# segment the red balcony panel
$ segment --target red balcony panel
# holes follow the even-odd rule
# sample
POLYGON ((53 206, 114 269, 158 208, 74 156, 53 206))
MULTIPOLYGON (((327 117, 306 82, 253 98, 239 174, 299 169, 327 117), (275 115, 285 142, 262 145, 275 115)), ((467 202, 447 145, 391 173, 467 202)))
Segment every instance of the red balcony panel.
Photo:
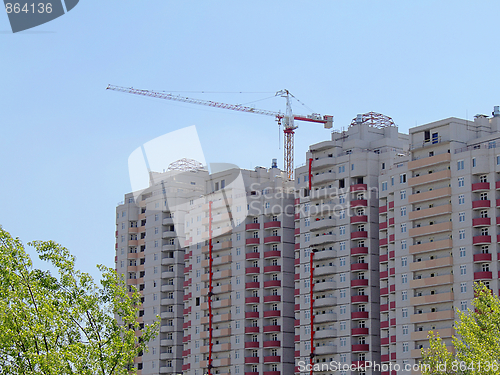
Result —
POLYGON ((279 295, 272 295, 270 296, 264 296, 264 303, 279 302, 281 302, 281 296, 279 295))
POLYGON ((389 292, 387 287, 383 288, 381 288, 380 291, 380 295, 388 295, 389 292))
POLYGON ((256 245, 260 244, 260 238, 250 238, 246 239, 246 245, 256 245))
POLYGON ((490 253, 482 253, 478 254, 474 254, 473 257, 474 262, 487 262, 492 261, 492 254, 490 253))
MULTIPOLYGON (((492 205, 491 204, 490 200, 477 200, 472 202, 472 207, 473 209, 488 208, 492 205)), ((498 201, 497 199, 497 203, 499 203, 498 201)), ((498 204, 497 205, 498 207, 498 204)))
POLYGON ((295 237, 296 236, 300 235, 300 228, 295 228, 294 233, 295 237))
POLYGON ((246 224, 245 229, 246 231, 253 230, 259 230, 260 228, 260 223, 248 223, 250 224, 246 224))
POLYGON ((182 356, 184 357, 190 355, 191 351, 190 349, 186 349, 188 350, 183 350, 182 352, 182 356))
POLYGON ((281 236, 269 236, 264 238, 264 244, 277 243, 281 242, 281 236))
POLYGON ((294 276, 294 280, 299 280, 300 278, 300 274, 296 273, 294 276))
POLYGON ((380 311, 383 312, 387 312, 389 309, 389 305, 387 304, 381 304, 380 307, 380 311))
POLYGON ((356 200, 352 200, 350 203, 351 207, 367 207, 368 205, 367 200, 365 199, 360 199, 356 200))
POLYGON ((264 252, 264 258, 277 258, 281 257, 281 251, 277 250, 271 250, 273 251, 268 251, 264 252))
POLYGON ((380 279, 383 279, 388 278, 388 271, 381 271, 380 274, 380 279))
POLYGON ((390 285, 390 291, 391 293, 395 292, 395 285, 390 285))
POLYGON ((245 327, 245 333, 259 333, 260 329, 259 327, 245 327))
POLYGON ((257 310, 256 312, 252 311, 250 312, 245 312, 245 318, 248 319, 259 318, 259 313, 257 310))
POLYGON ((281 280, 269 280, 264 282, 264 288, 279 287, 281 287, 281 280))
POLYGON ((369 296, 367 295, 353 295, 355 296, 351 296, 351 303, 367 303, 369 299, 369 296))
POLYGON ((396 360, 396 353, 391 353, 391 360, 396 360))
POLYGON ((361 370, 362 368, 366 368, 369 364, 369 362, 367 361, 352 361, 352 365, 356 366, 355 367, 355 368, 359 368, 361 370))
POLYGON ((491 236, 489 235, 476 235, 478 236, 473 236, 473 243, 474 245, 489 244, 491 243, 491 236))
POLYGON ((182 365, 182 371, 186 371, 190 369, 190 364, 186 364, 182 365))
POLYGON ((300 213, 296 213, 294 216, 294 220, 300 220, 300 213))
POLYGON ((389 257, 390 259, 394 259, 395 257, 395 252, 394 250, 389 252, 389 257))
POLYGON ((384 337, 386 338, 382 338, 380 339, 381 345, 389 345, 390 341, 390 338, 388 337, 384 337))
POLYGON ((300 319, 295 319, 294 324, 295 327, 300 326, 300 319))
POLYGON ((301 310, 300 309, 300 304, 295 304, 294 306, 294 310, 297 311, 301 310))
POLYGON ((259 348, 259 342, 245 342, 245 348, 259 348))
POLYGON ((295 266, 300 265, 300 258, 296 258, 294 261, 294 264, 295 266))
POLYGON ((190 313, 191 313, 191 306, 187 308, 186 307, 183 311, 183 314, 186 315, 190 313))
POLYGON ((351 334, 352 336, 359 335, 368 335, 369 333, 369 328, 352 328, 351 330, 351 334))
POLYGON ((351 232, 351 240, 366 238, 368 238, 368 232, 366 231, 353 231, 355 232, 351 232))
POLYGON ((281 332, 281 326, 279 325, 271 325, 269 326, 264 326, 263 328, 263 332, 267 333, 268 332, 281 332))
POLYGON ((353 345, 352 346, 352 351, 355 352, 368 352, 369 350, 369 344, 355 344, 353 345))
POLYGON ((388 254, 382 254, 384 255, 380 255, 379 260, 379 262, 387 262, 388 260, 388 254))
POLYGON ((395 309, 396 305, 395 301, 391 301, 390 304, 390 309, 395 309))
POLYGON ((393 226, 395 225, 395 221, 394 218, 389 218, 388 223, 389 226, 393 226))
POLYGON ((264 363, 279 363, 281 361, 281 357, 279 356, 264 356, 264 363))
POLYGON ((245 364, 258 364, 260 361, 260 357, 245 357, 245 364))
POLYGON ((387 320, 385 321, 381 321, 380 324, 380 328, 388 328, 389 326, 389 321, 387 320))
POLYGON ((388 238, 383 238, 379 240, 379 246, 387 246, 388 244, 388 238))
POLYGON ((300 357, 300 350, 296 350, 295 353, 295 357, 300 357))
POLYGON ((368 254, 368 247, 354 247, 352 248, 351 249, 351 255, 368 254))
POLYGON ((351 312, 351 319, 368 319, 369 317, 369 312, 365 311, 359 311, 357 312, 351 312))
POLYGON ((392 234, 390 235, 389 236, 389 242, 391 243, 395 242, 395 236, 396 235, 392 234))
POLYGON ((247 289, 256 289, 260 288, 260 282, 249 282, 245 283, 246 290, 247 289))
POLYGON ((387 205, 383 205, 385 206, 380 206, 379 209, 379 214, 386 213, 388 208, 387 205))
POLYGON ((389 271, 389 275, 391 276, 395 275, 395 268, 390 268, 389 271))
POLYGON ((355 264, 351 264, 351 271, 365 271, 369 269, 368 264, 369 263, 353 263, 355 264))
POLYGON ((300 295, 300 289, 296 289, 295 288, 294 293, 295 296, 300 295))
POLYGON ((388 226, 388 222, 386 220, 385 222, 379 223, 379 230, 387 230, 388 226))
POLYGON ((391 343, 395 343, 396 341, 396 335, 392 335, 390 338, 391 343))
MULTIPOLYGON (((264 340, 263 345, 264 348, 269 347, 281 347, 281 341, 265 341, 264 340)), ((300 335, 296 335, 296 337, 299 336, 299 340, 296 341, 300 341, 300 335)))
POLYGON ((497 235, 497 242, 500 243, 500 235, 497 235))
POLYGON ((355 185, 350 185, 350 192, 366 191, 367 189, 367 184, 353 184, 355 185))
POLYGON ((188 260, 190 258, 190 254, 184 254, 184 260, 188 260))
POLYGON ((350 222, 351 224, 360 223, 364 223, 368 222, 368 216, 366 215, 362 215, 358 216, 353 216, 350 218, 350 222))
MULTIPOLYGON (((263 375, 281 375, 281 372, 279 371, 265 371, 264 370, 263 375)), ((250 374, 253 375, 255 374, 250 374)))
POLYGON ((368 279, 356 279, 351 281, 351 287, 359 287, 368 286, 369 282, 368 283, 368 279))
POLYGON ((474 218, 472 222, 473 227, 490 226, 491 224, 491 219, 489 218, 474 218))
POLYGON ((183 337, 183 341, 184 343, 187 342, 191 341, 191 336, 190 334, 188 335, 183 337))
POLYGON ((490 271, 484 271, 480 272, 474 272, 474 280, 492 279, 492 272, 490 271))
POLYGON ((191 278, 188 280, 184 281, 183 286, 186 287, 187 287, 191 284, 192 280, 191 278))
POLYGON ((189 321, 184 323, 183 324, 183 329, 186 329, 190 327, 191 325, 191 321, 189 321))
POLYGON ((495 184, 495 186, 497 190, 500 189, 500 181, 497 181, 495 184))
POLYGON ((276 265, 274 266, 265 266, 264 269, 264 273, 281 272, 281 267, 280 265, 276 265))
POLYGON ((245 273, 248 274, 259 274, 260 272, 260 268, 258 267, 248 267, 245 269, 245 273))
POLYGON ((300 198, 295 198, 294 203, 295 205, 299 205, 300 203, 300 198))
POLYGON ((246 297, 245 299, 245 303, 248 304, 252 304, 259 303, 260 301, 260 297, 246 297))
POLYGON ((381 362, 389 362, 390 360, 390 355, 388 354, 383 354, 385 355, 381 355, 381 362))
POLYGON ((391 319, 390 320, 390 325, 391 327, 396 325, 396 320, 397 319, 393 318, 391 319))
POLYGON ((295 343, 296 342, 300 342, 300 335, 295 335, 294 338, 295 343))
POLYGON ((264 229, 279 228, 281 228, 281 221, 273 221, 265 223, 264 224, 264 229))
POLYGON ((281 311, 277 310, 272 310, 268 311, 264 311, 264 318, 275 317, 280 317, 281 315, 281 311))
POLYGON ((490 188, 490 183, 488 182, 480 182, 478 183, 473 183, 472 186, 472 190, 473 192, 489 190, 490 188))
POLYGON ((394 201, 388 203, 388 208, 390 209, 394 209, 394 201))
POLYGON ((294 247, 295 250, 299 250, 300 248, 300 243, 296 243, 294 247))

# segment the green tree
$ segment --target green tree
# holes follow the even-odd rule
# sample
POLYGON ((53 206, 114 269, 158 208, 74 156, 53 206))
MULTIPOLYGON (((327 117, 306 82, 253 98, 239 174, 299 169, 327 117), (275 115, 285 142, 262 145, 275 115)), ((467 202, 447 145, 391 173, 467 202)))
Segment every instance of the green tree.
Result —
POLYGON ((142 296, 135 290, 130 293, 121 277, 112 269, 99 265, 99 270, 103 273, 99 286, 90 275, 75 269, 75 259, 68 250, 52 241, 27 243, 36 249, 40 259, 49 263, 57 271, 56 275, 35 268, 21 241, 0 228, 0 374, 42 374, 51 375, 82 374, 95 375, 126 374, 135 372, 133 365, 134 357, 147 350, 147 342, 154 338, 158 331, 159 321, 149 326, 142 327, 138 321, 138 314, 142 296))
POLYGON ((449 374, 467 374, 496 375, 500 374, 500 299, 496 296, 482 283, 476 283, 474 287, 475 297, 472 303, 474 310, 470 309, 466 312, 457 311, 458 317, 455 327, 456 336, 452 338, 454 353, 450 352, 443 341, 431 331, 429 335, 430 349, 422 349, 422 363, 429 366, 422 371, 422 375, 449 374))

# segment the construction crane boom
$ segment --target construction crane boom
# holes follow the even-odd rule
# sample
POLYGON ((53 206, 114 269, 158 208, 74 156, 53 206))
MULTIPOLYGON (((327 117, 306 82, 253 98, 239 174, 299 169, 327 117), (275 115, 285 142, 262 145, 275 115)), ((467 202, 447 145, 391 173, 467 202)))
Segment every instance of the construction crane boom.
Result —
POLYGON ((294 164, 294 130, 298 127, 294 125, 294 120, 311 122, 324 124, 324 128, 332 128, 333 124, 333 116, 314 114, 304 116, 292 114, 290 97, 293 97, 288 90, 277 91, 276 96, 281 96, 286 98, 286 113, 264 110, 246 106, 234 104, 229 104, 206 100, 201 99, 197 99, 148 90, 129 88, 112 85, 108 85, 107 89, 127 93, 168 100, 176 101, 225 109, 249 113, 271 116, 275 117, 279 125, 284 124, 284 141, 285 145, 284 150, 284 168, 288 179, 293 180, 294 164))

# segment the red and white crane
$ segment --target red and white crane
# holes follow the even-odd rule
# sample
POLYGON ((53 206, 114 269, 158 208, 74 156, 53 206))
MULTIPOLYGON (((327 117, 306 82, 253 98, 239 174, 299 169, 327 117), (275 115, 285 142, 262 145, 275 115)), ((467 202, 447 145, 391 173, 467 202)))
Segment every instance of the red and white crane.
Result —
POLYGON ((306 116, 296 115, 292 113, 291 102, 292 94, 287 90, 281 90, 276 93, 276 96, 286 97, 286 110, 285 114, 273 111, 258 109, 242 105, 221 103, 207 100, 191 98, 147 90, 108 85, 107 89, 122 92, 151 97, 213 107, 237 111, 257 114, 271 116, 275 117, 279 125, 283 124, 284 132, 284 169, 289 180, 293 180, 294 166, 294 138, 295 130, 299 127, 295 125, 294 121, 304 121, 323 124, 325 128, 329 129, 333 127, 333 116, 327 115, 322 116, 315 113, 306 116))

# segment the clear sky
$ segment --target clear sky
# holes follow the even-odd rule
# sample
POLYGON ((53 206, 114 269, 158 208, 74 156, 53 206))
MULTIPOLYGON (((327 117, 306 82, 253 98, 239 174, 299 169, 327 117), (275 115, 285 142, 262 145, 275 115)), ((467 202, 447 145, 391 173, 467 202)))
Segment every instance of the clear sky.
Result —
MULTIPOLYGON (((279 166, 283 166, 282 136, 273 118, 135 96, 104 90, 108 84, 181 93, 187 96, 230 103, 254 103, 257 108, 285 111, 284 98, 269 98, 278 90, 286 88, 316 113, 335 115, 335 129, 347 127, 356 114, 375 111, 392 117, 401 130, 407 132, 409 127, 453 116, 472 119, 476 113, 490 114, 494 105, 499 105, 499 1, 269 1, 182 1, 164 0, 102 1, 80 0, 80 4, 67 14, 49 23, 28 31, 12 34, 6 13, 0 12, 0 159, 0 225, 26 242, 35 239, 54 240, 69 248, 77 257, 79 267, 96 275, 94 265, 98 263, 114 266, 115 206, 131 188, 128 173, 128 157, 137 147, 168 132, 195 125, 207 161, 233 163, 243 168, 270 166, 272 158, 278 158, 279 166), (234 94, 228 92, 251 92, 256 94, 234 94)), ((304 163, 308 145, 328 139, 331 133, 317 124, 301 123, 296 133, 295 166, 304 163)), ((298 103, 293 103, 294 112, 305 115, 311 111, 298 103)))

